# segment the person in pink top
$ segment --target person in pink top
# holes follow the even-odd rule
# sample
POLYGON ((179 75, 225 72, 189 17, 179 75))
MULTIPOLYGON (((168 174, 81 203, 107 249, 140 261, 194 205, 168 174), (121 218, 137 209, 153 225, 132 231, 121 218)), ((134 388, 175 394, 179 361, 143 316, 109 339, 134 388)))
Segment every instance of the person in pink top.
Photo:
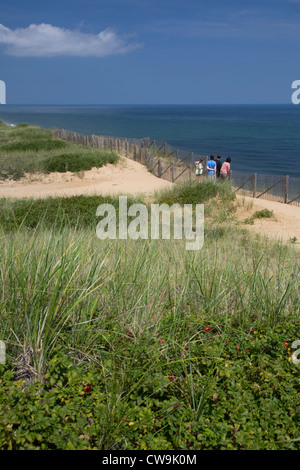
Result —
POLYGON ((220 171, 220 175, 221 179, 227 179, 230 169, 231 158, 229 156, 223 164, 220 171))

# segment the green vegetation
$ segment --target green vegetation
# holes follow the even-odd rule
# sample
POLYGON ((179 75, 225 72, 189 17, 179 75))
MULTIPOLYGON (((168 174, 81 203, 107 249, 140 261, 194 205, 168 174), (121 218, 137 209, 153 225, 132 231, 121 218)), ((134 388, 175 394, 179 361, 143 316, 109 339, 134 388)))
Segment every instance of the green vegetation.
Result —
POLYGON ((68 171, 73 172, 87 171, 95 167, 98 168, 108 163, 116 163, 118 159, 117 155, 110 152, 102 151, 95 152, 84 152, 80 153, 66 154, 66 153, 49 158, 45 160, 44 165, 44 170, 47 172, 64 172, 68 171))
MULTIPOLYGON (((106 203, 111 204, 115 207, 117 218, 119 213, 119 202, 118 197, 92 196, 87 196, 81 195, 79 196, 40 199, 10 200, 4 198, 0 199, 0 225, 3 231, 13 231, 19 228, 33 228, 38 227, 59 229, 66 224, 69 227, 96 227, 97 221, 95 214, 98 206, 106 203)), ((142 200, 133 198, 128 196, 128 205, 135 203, 142 202, 142 200)))
POLYGON ((255 212, 252 217, 255 219, 267 218, 271 218, 275 215, 274 214, 272 210, 264 209, 255 212))
POLYGON ((233 201, 236 197, 234 192, 233 192, 229 183, 219 184, 213 184, 209 181, 204 179, 200 184, 196 181, 178 183, 172 188, 164 191, 157 195, 157 202, 171 205, 175 203, 184 204, 202 204, 214 198, 219 198, 221 205, 227 204, 233 201))
POLYGON ((21 125, 13 127, 0 123, 0 179, 19 179, 27 173, 31 173, 66 172, 66 171, 77 172, 89 170, 94 167, 100 167, 108 163, 116 163, 119 158, 117 154, 99 149, 82 147, 74 144, 57 139, 52 138, 51 134, 51 130, 46 130, 35 126, 21 125))
POLYGON ((269 218, 273 218, 274 216, 274 214, 272 210, 267 209, 263 209, 263 210, 256 211, 250 218, 246 218, 244 222, 246 224, 248 224, 253 225, 255 219, 269 218))
MULTIPOLYGON (((96 237, 96 207, 105 202, 118 206, 117 198, 81 197, 15 201, 1 199, 0 232, 0 275, 1 283, 0 306, 0 339, 6 343, 6 364, 0 366, 0 449, 7 449, 133 449, 174 450, 233 449, 300 450, 299 422, 300 414, 299 369, 292 343, 300 338, 299 299, 299 255, 292 245, 281 245, 250 233, 236 223, 234 194, 228 185, 203 182, 197 185, 186 183, 155 196, 155 201, 163 204, 205 202, 205 242, 201 251, 186 251, 185 240, 100 240, 96 237)), ((128 198, 128 204, 139 201, 128 198)))

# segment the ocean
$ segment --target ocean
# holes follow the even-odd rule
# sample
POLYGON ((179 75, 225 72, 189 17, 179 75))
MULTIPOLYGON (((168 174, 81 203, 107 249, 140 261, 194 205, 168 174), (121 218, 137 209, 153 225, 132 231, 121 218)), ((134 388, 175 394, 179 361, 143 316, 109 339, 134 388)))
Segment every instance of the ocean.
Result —
POLYGON ((199 155, 222 154, 222 161, 231 156, 231 170, 240 172, 279 175, 288 175, 300 177, 300 106, 291 105, 92 105, 30 106, 0 105, 0 119, 7 124, 29 123, 46 128, 62 128, 85 134, 105 135, 114 137, 139 138, 147 137, 151 140, 166 142, 177 149, 199 155))

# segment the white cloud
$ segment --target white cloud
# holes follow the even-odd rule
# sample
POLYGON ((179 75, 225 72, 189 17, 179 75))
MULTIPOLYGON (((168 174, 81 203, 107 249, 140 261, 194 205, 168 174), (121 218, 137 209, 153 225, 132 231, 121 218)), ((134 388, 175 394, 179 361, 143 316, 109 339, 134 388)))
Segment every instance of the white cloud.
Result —
POLYGON ((97 34, 89 34, 83 33, 77 30, 73 31, 43 23, 38 25, 33 24, 25 28, 19 28, 12 30, 0 24, 0 45, 5 45, 5 54, 20 57, 43 57, 66 56, 77 56, 82 57, 86 56, 101 57, 118 54, 124 54, 142 46, 142 44, 136 43, 130 43, 108 28, 97 34))

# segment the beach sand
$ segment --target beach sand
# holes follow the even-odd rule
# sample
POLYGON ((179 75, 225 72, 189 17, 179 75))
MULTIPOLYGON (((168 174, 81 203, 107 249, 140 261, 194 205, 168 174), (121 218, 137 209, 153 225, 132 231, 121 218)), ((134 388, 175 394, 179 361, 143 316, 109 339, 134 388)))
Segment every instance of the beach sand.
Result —
MULTIPOLYGON (((69 172, 65 173, 36 174, 27 176, 18 181, 0 181, 0 197, 17 198, 42 198, 52 196, 95 195, 135 195, 142 194, 150 199, 154 192, 166 188, 172 187, 172 183, 156 177, 149 172, 144 165, 127 158, 123 157, 116 165, 109 164, 101 168, 88 171, 78 175, 69 172)), ((238 203, 237 216, 238 220, 243 221, 251 216, 256 210, 267 209, 272 210, 275 218, 269 219, 256 219, 253 225, 243 225, 249 230, 266 236, 275 238, 284 242, 288 242, 295 237, 300 243, 300 207, 271 201, 242 196, 238 196, 238 203)), ((296 242, 295 247, 300 247, 296 242)))
POLYGON ((136 195, 140 194, 149 195, 155 191, 165 188, 171 187, 172 183, 156 177, 149 172, 144 165, 122 156, 121 159, 116 165, 109 164, 101 168, 95 168, 78 175, 70 172, 62 173, 39 174, 29 175, 17 181, 8 181, 0 182, 0 197, 19 198, 42 198, 52 196, 97 195, 107 195, 126 194, 136 195))
POLYGON ((237 196, 239 204, 237 211, 237 215, 239 220, 243 221, 247 218, 251 217, 256 211, 266 209, 273 211, 274 217, 268 218, 254 219, 254 225, 245 225, 245 228, 260 234, 285 242, 290 242, 295 236, 296 240, 295 247, 300 248, 300 220, 300 207, 295 205, 291 205, 273 201, 261 199, 256 199, 249 197, 237 196))

